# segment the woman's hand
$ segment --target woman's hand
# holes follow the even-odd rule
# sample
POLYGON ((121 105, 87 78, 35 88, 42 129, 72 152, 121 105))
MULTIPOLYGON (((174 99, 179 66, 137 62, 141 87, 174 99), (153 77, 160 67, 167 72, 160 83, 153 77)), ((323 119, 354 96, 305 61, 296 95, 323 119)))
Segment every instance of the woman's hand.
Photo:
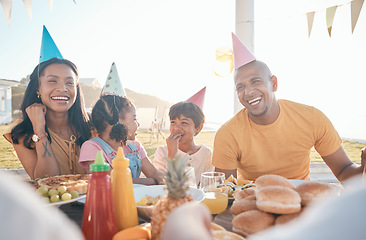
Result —
POLYGON ((38 103, 34 103, 26 108, 26 112, 33 126, 33 132, 39 134, 45 131, 45 126, 46 122, 45 117, 47 110, 47 108, 42 104, 38 103))

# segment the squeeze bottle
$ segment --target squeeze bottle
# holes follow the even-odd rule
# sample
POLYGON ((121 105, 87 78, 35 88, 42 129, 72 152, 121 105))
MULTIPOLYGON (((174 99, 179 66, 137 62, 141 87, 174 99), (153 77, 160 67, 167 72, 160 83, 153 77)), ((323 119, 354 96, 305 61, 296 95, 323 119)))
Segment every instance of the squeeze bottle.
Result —
POLYGON ((112 193, 112 188, 109 173, 109 166, 105 161, 101 151, 98 151, 94 164, 90 164, 91 177, 90 175, 88 186, 82 221, 82 231, 86 240, 101 240, 105 239, 111 240, 118 230, 112 193))
POLYGON ((129 168, 129 159, 125 158, 125 156, 122 147, 119 147, 117 151, 116 157, 112 160, 112 164, 113 168, 111 172, 111 177, 115 210, 117 219, 117 223, 119 231, 131 227, 135 226, 139 224, 138 217, 137 209, 135 200, 133 188, 133 184, 131 172, 129 168))

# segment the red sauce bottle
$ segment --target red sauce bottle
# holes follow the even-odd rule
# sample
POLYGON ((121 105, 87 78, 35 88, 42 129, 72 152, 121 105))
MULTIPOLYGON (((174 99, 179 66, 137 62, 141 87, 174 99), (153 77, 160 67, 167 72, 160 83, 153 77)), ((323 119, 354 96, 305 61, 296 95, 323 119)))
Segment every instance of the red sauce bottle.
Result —
POLYGON ((111 240, 118 230, 116 220, 115 209, 113 199, 111 182, 109 174, 109 166, 105 161, 101 151, 98 151, 94 164, 90 165, 91 176, 90 176, 84 209, 82 223, 82 231, 86 240, 104 240, 102 239, 111 240))

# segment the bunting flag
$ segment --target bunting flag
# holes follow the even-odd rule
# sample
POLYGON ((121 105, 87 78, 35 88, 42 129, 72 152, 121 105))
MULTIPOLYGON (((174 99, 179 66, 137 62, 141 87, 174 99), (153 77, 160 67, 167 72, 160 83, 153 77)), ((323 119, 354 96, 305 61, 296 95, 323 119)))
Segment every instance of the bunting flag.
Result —
POLYGON ((2 6, 4 12, 8 25, 9 27, 10 25, 11 14, 12 6, 12 0, 0 0, 0 2, 2 6))
POLYGON ((23 4, 25 5, 26 9, 31 20, 32 20, 32 0, 23 0, 23 4))
POLYGON ((363 6, 364 0, 355 0, 351 2, 351 16, 352 32, 352 34, 357 23, 362 6, 363 6))
POLYGON ((48 0, 48 1, 50 8, 52 14, 53 11, 53 0, 48 0))
POLYGON ((314 17, 315 13, 314 11, 312 12, 308 12, 307 14, 308 30, 308 36, 310 37, 313 25, 314 17))
POLYGON ((331 38, 331 33, 333 22, 335 16, 336 10, 338 6, 332 6, 334 7, 330 7, 326 9, 326 22, 328 30, 328 33, 331 38))

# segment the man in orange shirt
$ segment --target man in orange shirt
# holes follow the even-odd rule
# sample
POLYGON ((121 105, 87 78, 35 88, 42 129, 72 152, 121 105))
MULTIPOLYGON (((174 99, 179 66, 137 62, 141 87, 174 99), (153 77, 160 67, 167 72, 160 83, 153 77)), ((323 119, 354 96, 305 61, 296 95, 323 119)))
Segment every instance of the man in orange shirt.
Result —
POLYGON ((233 41, 235 72, 234 77, 237 94, 240 101, 244 108, 218 130, 214 140, 213 163, 217 171, 224 172, 227 177, 232 174, 236 177, 253 180, 264 174, 277 174, 290 179, 309 179, 310 165, 310 150, 314 147, 340 182, 362 172, 366 157, 362 159, 362 165, 358 166, 349 159, 342 146, 342 140, 328 118, 319 110, 313 107, 285 100, 277 100, 275 94, 277 87, 277 78, 271 72, 266 64, 257 60, 233 33, 233 41))

